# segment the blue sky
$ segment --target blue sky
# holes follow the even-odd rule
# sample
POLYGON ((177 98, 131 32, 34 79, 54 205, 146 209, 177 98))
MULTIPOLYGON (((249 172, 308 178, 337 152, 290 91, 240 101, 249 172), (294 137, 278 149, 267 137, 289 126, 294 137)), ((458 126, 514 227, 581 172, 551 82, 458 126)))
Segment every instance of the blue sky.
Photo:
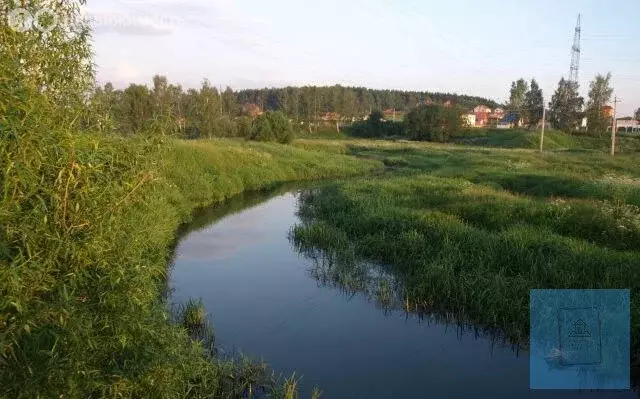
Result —
POLYGON ((623 101, 618 105, 620 114, 629 114, 640 106, 639 0, 612 1, 570 0, 486 0, 481 2, 466 0, 412 1, 362 0, 284 1, 226 0, 90 0, 87 10, 95 19, 94 47, 100 82, 112 81, 118 88, 130 82, 149 83, 153 74, 162 74, 186 87, 197 87, 204 77, 216 85, 238 88, 311 84, 322 85, 334 84, 465 93, 506 101, 511 80, 521 78, 538 80, 548 102, 561 76, 568 76, 570 53, 577 14, 582 13, 582 53, 580 69, 581 94, 586 96, 589 82, 598 73, 612 72, 615 92, 623 101))

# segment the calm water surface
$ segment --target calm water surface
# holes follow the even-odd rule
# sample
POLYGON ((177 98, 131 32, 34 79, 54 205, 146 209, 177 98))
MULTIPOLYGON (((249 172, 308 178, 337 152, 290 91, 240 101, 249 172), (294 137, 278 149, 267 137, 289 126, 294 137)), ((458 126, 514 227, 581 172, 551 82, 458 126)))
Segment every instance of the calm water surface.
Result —
MULTIPOLYGON (((394 297, 380 301, 363 292, 355 292, 336 283, 328 275, 332 265, 320 255, 298 253, 288 238, 290 228, 300 221, 296 215, 298 192, 282 194, 254 194, 238 197, 221 206, 201 212, 187 229, 177 247, 171 276, 172 302, 182 302, 190 298, 202 298, 215 327, 216 345, 226 352, 238 351, 257 360, 264 359, 277 373, 302 375, 301 398, 308 398, 312 388, 319 385, 325 398, 407 398, 412 397, 455 398, 519 398, 523 397, 636 398, 631 392, 570 392, 529 390, 529 360, 527 354, 516 350, 487 334, 478 333, 471 327, 442 322, 440 317, 420 317, 405 313, 400 306, 394 306, 394 297)), ((364 271, 367 286, 384 280, 387 287, 393 288, 397 283, 389 272, 373 266, 364 271)))

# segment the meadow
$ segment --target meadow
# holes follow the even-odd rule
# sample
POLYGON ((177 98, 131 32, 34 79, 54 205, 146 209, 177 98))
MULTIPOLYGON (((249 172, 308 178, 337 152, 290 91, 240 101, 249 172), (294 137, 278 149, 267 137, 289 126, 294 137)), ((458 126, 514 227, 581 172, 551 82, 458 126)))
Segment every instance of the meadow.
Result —
MULTIPOLYGON (((299 140, 295 145, 337 153, 347 153, 382 162, 388 167, 385 173, 363 179, 332 184, 303 198, 300 213, 307 222, 293 228, 294 239, 301 248, 319 249, 336 258, 354 258, 390 266, 402 280, 405 300, 416 310, 453 313, 458 320, 476 323, 499 331, 512 341, 527 347, 529 324, 529 290, 533 288, 630 288, 632 292, 632 356, 637 367, 640 356, 640 166, 635 139, 625 139, 622 154, 611 158, 605 148, 581 149, 582 140, 555 132, 549 136, 556 149, 540 153, 529 148, 538 146, 536 142, 517 149, 499 148, 500 140, 496 133, 490 138, 497 147, 462 145, 360 140, 350 141, 299 140)), ((508 148, 515 139, 527 143, 531 139, 521 133, 506 131, 502 139, 508 148)))

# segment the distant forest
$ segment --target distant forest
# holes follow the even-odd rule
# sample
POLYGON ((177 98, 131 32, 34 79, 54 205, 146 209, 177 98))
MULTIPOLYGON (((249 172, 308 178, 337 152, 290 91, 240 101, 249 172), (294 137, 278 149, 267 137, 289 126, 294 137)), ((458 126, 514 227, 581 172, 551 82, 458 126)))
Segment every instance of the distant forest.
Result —
POLYGON ((117 131, 127 134, 133 134, 144 131, 159 131, 165 134, 176 133, 185 137, 226 137, 245 136, 249 133, 252 122, 263 111, 280 111, 290 119, 310 127, 317 124, 328 113, 333 113, 329 119, 335 122, 339 119, 346 122, 361 119, 373 111, 394 108, 399 112, 411 111, 419 104, 429 103, 442 104, 449 100, 461 112, 482 103, 494 108, 497 104, 493 101, 484 98, 446 93, 437 93, 391 90, 379 90, 338 86, 320 87, 313 86, 255 89, 235 91, 228 87, 221 91, 205 79, 200 88, 183 89, 180 85, 170 83, 166 77, 155 75, 152 86, 133 84, 122 90, 115 89, 111 83, 95 88, 88 99, 90 111, 86 117, 85 123, 100 131, 117 131))
POLYGON ((290 116, 296 116, 302 119, 308 119, 312 116, 328 112, 335 112, 346 117, 367 115, 373 110, 382 110, 394 108, 399 111, 409 111, 417 105, 426 102, 443 103, 450 100, 454 105, 464 109, 471 108, 483 103, 494 109, 498 105, 495 101, 481 97, 446 93, 371 89, 359 87, 347 87, 337 85, 320 87, 312 86, 239 90, 235 93, 238 103, 253 103, 265 110, 281 111, 290 116))

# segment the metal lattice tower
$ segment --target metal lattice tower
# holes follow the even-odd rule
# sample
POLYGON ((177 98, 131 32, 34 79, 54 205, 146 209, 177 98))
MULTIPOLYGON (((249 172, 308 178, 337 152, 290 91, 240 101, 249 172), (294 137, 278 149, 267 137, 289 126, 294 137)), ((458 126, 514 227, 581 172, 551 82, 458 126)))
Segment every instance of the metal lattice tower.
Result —
POLYGON ((574 40, 571 53, 571 63, 570 67, 569 80, 573 82, 578 83, 578 82, 580 55, 581 23, 581 16, 579 13, 577 20, 576 28, 575 29, 574 40))

